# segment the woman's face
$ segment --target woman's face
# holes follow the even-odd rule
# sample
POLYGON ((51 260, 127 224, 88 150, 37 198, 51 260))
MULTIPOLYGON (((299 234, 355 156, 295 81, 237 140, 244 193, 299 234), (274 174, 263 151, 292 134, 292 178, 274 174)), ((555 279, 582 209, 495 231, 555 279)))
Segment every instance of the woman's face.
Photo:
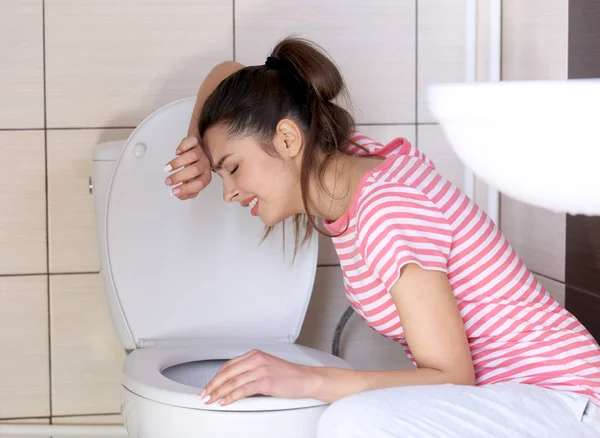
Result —
POLYGON ((224 185, 223 195, 225 202, 239 202, 241 206, 249 208, 251 214, 259 217, 265 225, 274 225, 295 214, 304 212, 301 198, 299 164, 299 155, 301 139, 297 137, 298 132, 288 132, 279 130, 280 125, 286 128, 281 121, 273 141, 274 156, 267 153, 254 137, 229 137, 224 126, 216 125, 206 131, 202 141, 209 156, 214 171, 222 178, 224 185))

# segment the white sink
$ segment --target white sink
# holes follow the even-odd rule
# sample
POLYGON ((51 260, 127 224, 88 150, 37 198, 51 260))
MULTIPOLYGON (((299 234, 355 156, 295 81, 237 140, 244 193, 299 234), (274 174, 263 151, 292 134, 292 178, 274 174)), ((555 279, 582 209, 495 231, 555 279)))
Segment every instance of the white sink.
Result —
POLYGON ((428 87, 429 109, 440 124, 451 146, 462 160, 477 176, 502 192, 518 200, 555 211, 575 214, 600 215, 600 78, 558 81, 523 81, 484 83, 439 84, 428 87))

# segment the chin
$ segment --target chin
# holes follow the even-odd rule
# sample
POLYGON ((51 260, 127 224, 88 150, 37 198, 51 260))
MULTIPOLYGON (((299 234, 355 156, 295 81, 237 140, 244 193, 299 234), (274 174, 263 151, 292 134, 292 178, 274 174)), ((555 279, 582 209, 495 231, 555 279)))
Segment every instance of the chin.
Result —
POLYGON ((260 218, 261 220, 265 226, 275 226, 282 222, 281 220, 265 219, 261 217, 260 218))
POLYGON ((267 216, 268 215, 262 215, 260 211, 259 212, 259 217, 265 226, 275 226, 281 223, 285 220, 294 215, 289 215, 285 216, 281 215, 275 216, 271 215, 267 216))

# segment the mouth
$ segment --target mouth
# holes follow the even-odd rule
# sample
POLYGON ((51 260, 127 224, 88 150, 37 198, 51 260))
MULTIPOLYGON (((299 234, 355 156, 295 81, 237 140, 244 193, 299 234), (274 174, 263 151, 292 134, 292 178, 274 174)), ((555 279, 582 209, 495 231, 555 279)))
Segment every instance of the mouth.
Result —
POLYGON ((240 203, 242 207, 247 207, 249 206, 251 202, 253 202, 256 197, 251 197, 244 200, 240 203))
POLYGON ((258 198, 254 197, 256 198, 251 199, 253 200, 249 203, 249 207, 251 208, 251 213, 253 216, 257 216, 258 214, 258 198))
POLYGON ((250 207, 252 216, 257 216, 258 214, 258 199, 257 197, 253 197, 245 200, 240 203, 244 207, 250 207))

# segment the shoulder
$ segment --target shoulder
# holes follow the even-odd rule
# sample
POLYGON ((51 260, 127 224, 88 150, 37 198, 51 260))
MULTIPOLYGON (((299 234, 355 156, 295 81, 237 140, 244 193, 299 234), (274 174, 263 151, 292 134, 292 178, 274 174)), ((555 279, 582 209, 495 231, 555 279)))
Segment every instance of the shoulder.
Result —
POLYGON ((422 190, 405 184, 401 182, 389 181, 373 181, 369 184, 366 184, 357 202, 356 216, 358 232, 363 235, 368 232, 379 223, 392 221, 397 224, 435 224, 442 230, 449 232, 450 227, 444 215, 434 202, 422 190))

